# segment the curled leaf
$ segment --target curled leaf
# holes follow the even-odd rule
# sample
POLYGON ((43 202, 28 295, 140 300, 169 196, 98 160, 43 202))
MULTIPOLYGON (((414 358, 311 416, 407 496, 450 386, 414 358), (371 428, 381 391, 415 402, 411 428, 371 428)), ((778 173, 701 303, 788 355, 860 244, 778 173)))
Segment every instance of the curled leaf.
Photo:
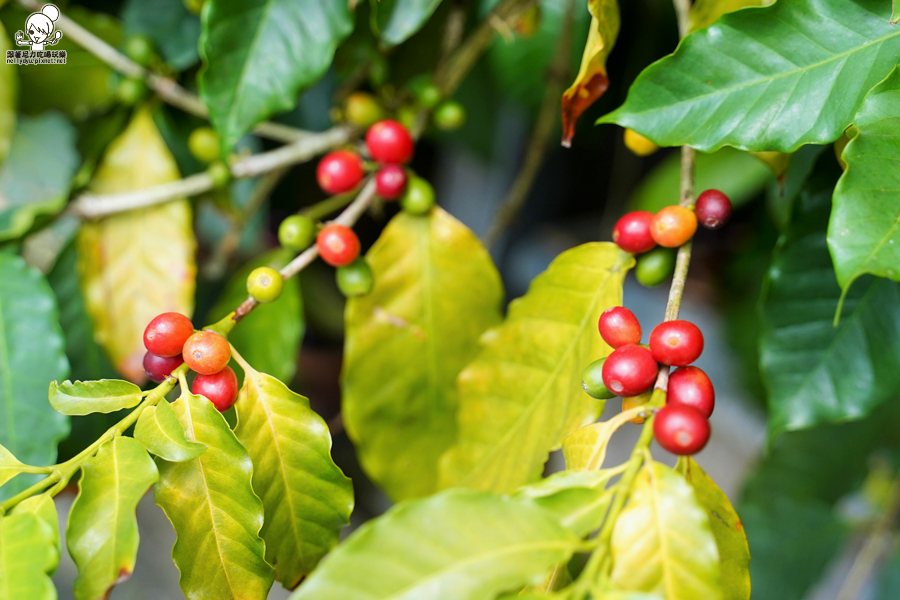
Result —
POLYGON ((50 383, 49 394, 49 400, 54 409, 63 414, 73 416, 80 416, 98 412, 103 413, 110 413, 126 408, 130 408, 139 404, 142 396, 140 388, 133 383, 125 381, 104 379, 97 381, 65 381, 58 385, 56 381, 50 383))
POLYGON ((615 43, 620 28, 620 16, 617 0, 589 0, 588 9, 592 16, 590 28, 580 68, 574 82, 564 93, 562 99, 563 145, 569 147, 574 136, 576 123, 580 115, 607 90, 609 83, 606 67, 606 61, 615 43))

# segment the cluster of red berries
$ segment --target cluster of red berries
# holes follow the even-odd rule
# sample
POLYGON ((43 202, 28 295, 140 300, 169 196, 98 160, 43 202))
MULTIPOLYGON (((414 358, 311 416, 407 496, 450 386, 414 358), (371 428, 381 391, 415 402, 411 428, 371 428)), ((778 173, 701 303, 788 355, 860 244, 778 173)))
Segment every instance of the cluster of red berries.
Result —
POLYGON ((674 248, 682 245, 692 238, 698 227, 698 222, 707 228, 716 229, 724 225, 733 211, 730 201, 722 191, 711 189, 703 192, 698 196, 694 210, 681 206, 667 206, 655 214, 645 211, 633 211, 622 216, 616 224, 613 233, 613 241, 625 251, 637 254, 649 251, 658 245, 669 248, 674 248))
POLYGON ((149 379, 159 384, 184 362, 197 374, 191 387, 192 393, 204 396, 212 402, 219 411, 223 412, 232 406, 237 399, 238 383, 235 373, 228 365, 231 355, 229 343, 221 334, 210 331, 195 331, 191 322, 186 316, 173 312, 159 314, 148 324, 143 337, 147 352, 143 360, 144 369, 149 379))
POLYGON ((647 346, 641 344, 642 330, 639 322, 632 312, 622 306, 605 310, 599 321, 600 336, 615 350, 607 357, 596 361, 587 367, 582 375, 585 392, 596 398, 623 397, 623 410, 646 403, 658 374, 659 364, 679 367, 669 378, 666 406, 658 411, 654 424, 654 435, 660 446, 675 454, 688 455, 698 453, 707 443, 710 433, 709 418, 713 411, 715 399, 714 389, 707 375, 700 369, 689 365, 697 359, 703 351, 704 341, 701 331, 692 323, 682 320, 665 321, 653 329, 647 346))

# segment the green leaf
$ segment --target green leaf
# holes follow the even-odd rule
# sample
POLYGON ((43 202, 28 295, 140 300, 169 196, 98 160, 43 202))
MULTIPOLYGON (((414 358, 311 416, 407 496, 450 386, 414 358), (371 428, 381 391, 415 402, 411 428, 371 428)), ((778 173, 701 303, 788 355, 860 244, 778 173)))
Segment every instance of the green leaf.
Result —
POLYGON ((154 488, 156 503, 162 507, 175 529, 177 537, 172 556, 180 572, 180 585, 188 600, 232 599, 264 600, 273 582, 273 570, 265 561, 265 544, 258 534, 263 524, 263 505, 251 487, 252 466, 251 459, 222 416, 206 398, 185 393, 172 406, 190 441, 203 444, 208 448, 198 458, 176 463, 157 460, 161 478, 154 488))
POLYGON ((254 463, 253 488, 262 500, 266 518, 260 534, 266 543, 266 560, 275 567, 275 578, 289 589, 293 589, 339 541, 339 531, 348 524, 354 501, 352 483, 334 463, 330 454, 332 437, 324 420, 310 408, 308 400, 292 391, 274 377, 256 371, 247 365, 242 365, 246 374, 235 407, 239 418, 235 433, 254 463))
POLYGON ((532 283, 527 294, 511 303, 505 323, 482 334, 480 355, 462 371, 458 379, 460 398, 458 442, 441 458, 441 486, 460 485, 509 493, 539 476, 550 452, 575 430, 595 420, 601 411, 605 402, 592 399, 581 388, 581 373, 585 365, 608 354, 610 349, 595 331, 601 313, 607 308, 621 304, 623 279, 635 260, 611 243, 588 243, 562 253, 532 283))
POLYGON ((371 294, 347 302, 342 408, 347 429, 368 475, 396 499, 424 496, 437 490, 437 466, 442 454, 453 444, 457 430, 455 420, 459 403, 455 377, 478 353, 478 337, 487 329, 501 322, 502 282, 486 249, 468 228, 438 207, 425 217, 400 213, 392 219, 366 257, 374 273, 375 284, 371 294))
POLYGON ((229 152, 241 136, 258 123, 276 113, 294 108, 299 91, 315 82, 331 64, 336 46, 352 31, 353 20, 346 1, 339 0, 218 0, 209 4, 202 17, 201 52, 205 66, 199 75, 200 95, 210 111, 210 117, 220 135, 223 154, 229 152))
MULTIPOLYGON (((129 380, 140 383, 147 379, 141 362, 146 351, 141 336, 150 320, 164 312, 177 312, 191 316, 195 284, 195 241, 192 229, 191 207, 187 199, 178 199, 160 205, 121 213, 83 224, 77 238, 78 264, 87 311, 93 321, 95 338, 104 349, 115 367, 129 380)), ((137 111, 125 131, 110 144, 90 184, 91 192, 99 194, 126 192, 179 179, 178 169, 147 108, 137 111)))
MULTIPOLYGON (((735 207, 743 205, 756 197, 773 178, 772 172, 761 162, 749 154, 729 148, 724 148, 711 154, 697 152, 695 189, 700 191, 708 189, 718 189, 727 195, 735 207)), ((672 153, 665 158, 641 183, 629 199, 629 210, 646 210, 654 213, 666 206, 678 204, 679 200, 680 164, 680 153, 672 153)))
POLYGON ((397 45, 405 41, 421 29, 440 4, 441 0, 376 0, 371 3, 373 14, 373 28, 383 42, 389 46, 397 45))
POLYGON ((516 500, 533 504, 557 515, 562 525, 580 537, 585 536, 599 528, 604 519, 612 497, 611 490, 606 490, 606 483, 620 471, 604 470, 579 472, 567 471, 557 473, 537 483, 520 488, 512 497, 516 500))
POLYGON ((773 4, 775 0, 698 0, 690 6, 689 18, 690 16, 690 30, 694 31, 709 26, 717 20, 723 15, 743 8, 750 7, 767 6, 773 4))
POLYGON ((122 17, 127 35, 141 34, 147 36, 154 44, 165 61, 176 70, 184 70, 198 61, 198 42, 200 34, 200 18, 186 9, 184 0, 127 0, 122 9, 122 17))
POLYGON ((39 216, 53 214, 62 209, 66 202, 72 179, 78 166, 79 156, 75 146, 75 131, 65 118, 57 113, 49 113, 38 117, 21 119, 13 139, 10 153, 0 170, 0 241, 17 238, 27 232, 39 216))
POLYGON ((760 342, 760 368, 769 396, 771 433, 807 428, 822 423, 862 418, 883 402, 895 396, 900 382, 900 284, 881 279, 869 279, 854 286, 845 297, 839 326, 832 325, 841 292, 834 275, 825 237, 832 180, 812 181, 802 195, 788 232, 780 239, 770 267, 762 300, 763 329, 760 342))
MULTIPOLYGON (((18 84, 18 77, 15 65, 7 65, 4 60, 0 65, 0 165, 5 160, 9 153, 16 124, 16 111, 18 84)), ((12 44, 4 27, 0 23, 0 53, 5 56, 7 50, 12 49, 12 44)))
POLYGON ((126 408, 131 408, 140 403, 142 396, 141 389, 132 383, 120 380, 78 381, 72 382, 67 380, 60 384, 55 381, 51 382, 49 392, 49 400, 54 409, 63 414, 73 416, 79 416, 97 412, 104 413, 114 412, 126 408))
POLYGON ((0 486, 2 486, 11 479, 22 472, 27 467, 16 459, 14 455, 0 444, 0 486))
POLYGON ((692 33, 681 42, 674 54, 655 63, 643 71, 631 87, 624 105, 598 121, 633 128, 662 146, 688 145, 707 152, 728 145, 747 150, 791 152, 805 143, 827 143, 836 140, 851 121, 867 92, 891 71, 900 52, 900 31, 889 23, 889 7, 878 0, 794 0, 724 15, 712 26, 692 33))
POLYGON ((135 566, 139 540, 137 520, 135 512, 139 500, 160 477, 156 466, 140 443, 129 437, 116 437, 101 446, 97 454, 84 462, 78 493, 70 512, 66 535, 67 547, 78 569, 79 577, 75 580, 74 593, 76 600, 98 600, 107 598, 113 587, 129 578, 135 566))
POLYGON ((717 547, 720 560, 723 600, 750 600, 751 584, 749 568, 750 555, 746 532, 741 521, 728 498, 724 493, 691 457, 680 457, 675 470, 682 475, 692 487, 698 503, 706 511, 717 547))
MULTIPOLYGON (((0 414, 4 415, 0 423, 0 444, 20 460, 29 465, 51 465, 55 459, 57 443, 69 432, 68 418, 58 413, 44 400, 48 381, 65 378, 68 366, 63 350, 63 339, 58 323, 54 296, 43 277, 35 270, 28 267, 20 257, 0 252, 0 367, 0 414)), ((31 484, 34 477, 22 476, 0 488, 0 499, 9 497, 31 484)))
POLYGON ((349 598, 372 600, 408 600, 441 597, 456 600, 491 600, 502 592, 539 582, 553 566, 567 560, 578 546, 578 538, 563 528, 553 515, 541 509, 494 494, 465 490, 449 490, 428 498, 401 503, 382 516, 363 525, 323 561, 306 582, 291 596, 291 600, 345 600, 349 598))
POLYGON ((868 273, 900 282, 900 204, 898 200, 900 177, 895 170, 900 158, 900 148, 897 143, 900 125, 900 70, 896 69, 887 78, 870 92, 854 121, 854 125, 859 131, 845 147, 842 156, 848 167, 834 190, 833 208, 828 230, 828 242, 839 284, 846 291, 859 276, 868 273))
MULTIPOLYGON (((285 280, 282 294, 276 301, 260 305, 242 320, 240 325, 229 334, 229 340, 250 364, 286 383, 290 383, 295 374, 300 347, 305 327, 302 297, 298 278, 285 280)), ((215 322, 231 313, 248 296, 246 281, 250 272, 260 266, 270 266, 279 270, 293 258, 293 253, 285 248, 267 253, 246 265, 231 278, 209 315, 209 322, 215 322)))
POLYGON ((34 515, 25 513, 0 516, 0 600, 56 600, 57 594, 49 575, 55 568, 59 559, 59 552, 53 545, 50 527, 34 515))
POLYGON ((630 501, 617 520, 612 534, 611 547, 613 563, 611 582, 621 589, 657 593, 668 600, 716 600, 722 598, 719 555, 706 511, 698 502, 691 487, 681 476, 665 465, 653 462, 643 468, 636 479, 630 501))
POLYGON ((880 568, 880 575, 874 600, 893 600, 900 597, 900 556, 895 549, 887 562, 880 568))
MULTIPOLYGON (((52 497, 46 494, 40 494, 25 499, 14 507, 10 514, 20 514, 27 513, 35 516, 41 521, 47 525, 54 548, 59 552, 61 548, 61 543, 59 531, 59 519, 55 504, 52 497)), ((55 571, 55 565, 51 572, 55 571)))
POLYGON ((194 459, 204 452, 206 447, 202 444, 186 440, 184 429, 170 404, 166 401, 162 401, 157 405, 146 408, 140 416, 134 430, 134 438, 144 445, 149 452, 169 462, 180 462, 194 459))

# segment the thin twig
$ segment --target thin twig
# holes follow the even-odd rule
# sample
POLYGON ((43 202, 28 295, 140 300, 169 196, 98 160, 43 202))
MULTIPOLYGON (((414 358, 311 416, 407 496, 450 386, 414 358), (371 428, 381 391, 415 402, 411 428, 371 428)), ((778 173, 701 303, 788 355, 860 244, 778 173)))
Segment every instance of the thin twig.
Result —
MULTIPOLYGON (((213 179, 206 171, 175 181, 133 191, 100 195, 87 192, 79 196, 70 204, 68 211, 84 218, 94 219, 125 211, 154 205, 180 198, 192 196, 211 191, 214 187, 213 179)), ((230 169, 233 178, 255 177, 276 170, 306 161, 330 149, 350 141, 355 133, 353 128, 340 126, 318 134, 311 134, 300 140, 273 150, 244 158, 234 163, 230 169)))
MULTIPOLYGON (((58 19, 58 27, 69 38, 115 70, 128 78, 144 80, 148 86, 167 103, 193 115, 203 118, 208 118, 208 109, 199 98, 172 79, 147 70, 77 23, 61 14, 58 19)), ((254 130, 257 134, 270 139, 287 143, 294 142, 307 136, 308 132, 278 123, 264 122, 256 126, 254 130)), ((39 11, 44 3, 34 0, 19 0, 19 4, 29 10, 39 11)))
POLYGON ((485 244, 490 248, 496 243, 502 234, 516 218, 523 205, 543 163, 557 122, 559 99, 568 78, 568 66, 570 61, 572 32, 574 23, 574 0, 565 0, 564 11, 564 20, 548 72, 548 81, 542 104, 529 142, 524 161, 485 236, 485 244))

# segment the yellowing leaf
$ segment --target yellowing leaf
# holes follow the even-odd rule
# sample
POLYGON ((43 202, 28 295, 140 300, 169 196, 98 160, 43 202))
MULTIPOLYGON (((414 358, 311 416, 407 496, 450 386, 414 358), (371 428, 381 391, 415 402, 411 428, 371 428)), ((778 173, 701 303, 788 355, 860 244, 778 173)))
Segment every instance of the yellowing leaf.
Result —
POLYGON ((59 551, 53 546, 51 528, 35 515, 25 513, 0 516, 0 600, 56 600, 57 594, 48 574, 55 569, 59 558, 59 551))
POLYGON ((275 567, 275 578, 289 589, 293 589, 339 541, 339 531, 348 524, 354 501, 352 483, 334 463, 330 454, 331 438, 327 425, 320 416, 311 409, 307 399, 293 392, 278 379, 255 370, 241 361, 246 375, 235 406, 239 421, 234 433, 247 450, 254 464, 252 484, 263 503, 265 519, 260 535, 266 541, 266 560, 275 567))
POLYGON ((749 600, 751 593, 751 585, 749 568, 750 554, 746 533, 739 517, 725 494, 691 457, 680 457, 675 469, 680 472, 693 488, 697 501, 706 510, 719 553, 721 565, 723 600, 749 600))
POLYGON ((459 402, 456 381, 457 374, 478 354, 478 338, 486 329, 501 322, 502 283, 486 249, 469 229, 438 207, 425 217, 398 213, 366 256, 376 279, 371 294, 347 302, 345 358, 342 407, 347 430, 356 447, 366 472, 396 500, 426 495, 437 489, 437 463, 456 438, 456 415, 459 402))
MULTIPOLYGON (((146 379, 142 365, 143 354, 142 333, 148 322, 160 313, 169 311, 192 315, 195 282, 194 241, 190 205, 185 198, 160 205, 127 212, 84 224, 78 235, 79 267, 87 310, 94 324, 96 338, 118 370, 131 381, 142 382, 146 379)), ((179 173, 173 158, 147 110, 140 110, 124 132, 111 143, 89 187, 96 193, 125 192, 179 179, 179 173)))
POLYGON ((611 544, 613 563, 611 582, 620 589, 656 593, 668 600, 721 600, 722 593, 718 551, 706 511, 700 506, 691 487, 681 476, 665 465, 654 462, 645 466, 638 475, 628 504, 617 520, 613 532, 611 544))
POLYGON ((25 466, 13 456, 14 455, 1 445, 0 446, 0 486, 1 486, 18 474, 22 472, 25 466))
POLYGON ((112 587, 128 579, 133 571, 138 548, 139 538, 136 514, 137 503, 158 478, 157 468, 141 444, 130 437, 116 437, 101 446, 96 455, 85 462, 77 496, 71 510, 66 533, 67 547, 78 568, 79 575, 75 582, 74 593, 76 600, 99 600, 108 597, 112 587))
POLYGON ((563 442, 563 452, 567 471, 588 471, 600 469, 604 462, 609 442, 613 434, 624 424, 643 410, 641 406, 628 411, 620 413, 609 420, 592 424, 577 430, 563 442))
POLYGON ((696 0, 691 6, 689 15, 690 17, 690 31, 694 31, 710 25, 717 20, 723 15, 744 8, 749 7, 768 6, 774 3, 775 0, 696 0))
POLYGON ((574 82, 562 95, 563 146, 570 146, 574 136, 576 123, 580 115, 607 90, 609 83, 606 67, 606 61, 615 43, 619 31, 620 23, 619 9, 617 0, 589 0, 588 9, 592 17, 589 33, 579 71, 574 82))
POLYGON ((155 502, 161 506, 172 523, 177 535, 172 557, 180 572, 179 584, 188 600, 264 600, 272 584, 274 571, 265 561, 265 544, 258 534, 263 524, 263 505, 251 488, 252 462, 247 452, 237 439, 224 418, 206 398, 187 393, 171 404, 190 441, 204 444, 207 449, 195 459, 175 463, 157 460, 161 478, 154 488, 155 502))
POLYGON ((635 259, 611 243, 588 243, 569 250, 557 257, 546 270, 533 281, 527 294, 511 303, 507 317, 503 324, 486 332, 481 339, 482 350, 478 357, 463 370, 458 379, 460 397, 458 442, 443 457, 441 463, 441 485, 447 487, 457 485, 509 493, 539 476, 550 451, 558 447, 569 434, 596 419, 605 404, 586 395, 581 385, 581 373, 585 365, 606 355, 610 350, 596 331, 599 315, 607 308, 621 304, 623 278, 635 259))

